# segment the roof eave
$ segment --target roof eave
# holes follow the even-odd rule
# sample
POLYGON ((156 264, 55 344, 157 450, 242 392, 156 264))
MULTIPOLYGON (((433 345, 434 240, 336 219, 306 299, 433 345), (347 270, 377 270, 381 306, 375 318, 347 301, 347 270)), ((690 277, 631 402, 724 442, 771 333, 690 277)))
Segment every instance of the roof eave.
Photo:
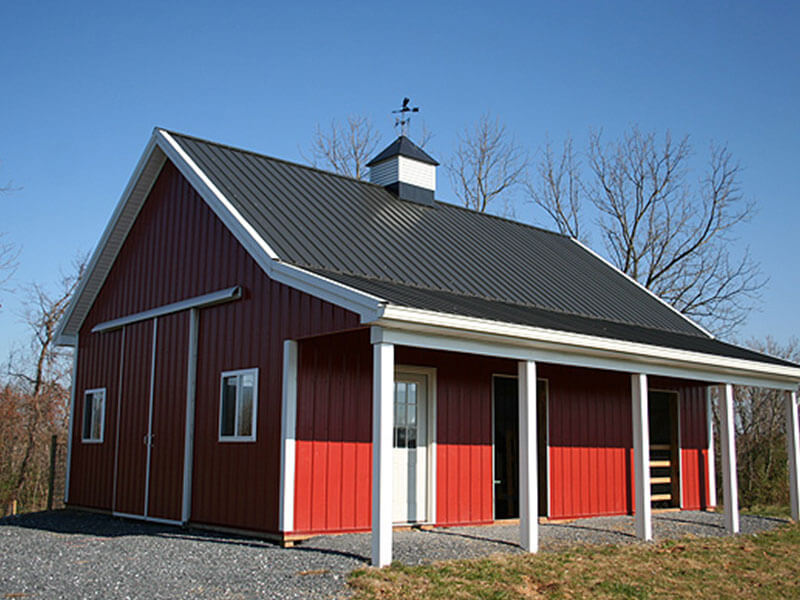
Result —
POLYGON ((718 383, 730 383, 791 390, 797 389, 800 382, 800 367, 792 367, 621 340, 527 326, 392 305, 388 305, 372 324, 394 332, 390 336, 393 341, 402 345, 426 344, 441 349, 486 354, 521 360, 525 359, 558 364, 669 376, 718 383))

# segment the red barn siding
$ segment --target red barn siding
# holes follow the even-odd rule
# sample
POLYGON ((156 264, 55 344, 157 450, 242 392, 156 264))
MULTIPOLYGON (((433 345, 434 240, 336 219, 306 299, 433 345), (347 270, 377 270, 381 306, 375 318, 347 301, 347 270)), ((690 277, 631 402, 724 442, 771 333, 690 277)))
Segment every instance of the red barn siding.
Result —
MULTIPOLYGON (((368 530, 371 524, 371 477, 372 351, 366 331, 302 341, 299 348, 295 502, 295 533, 314 533, 368 530)), ((486 523, 492 521, 492 439, 491 422, 492 374, 497 373, 514 373, 515 362, 467 355, 398 347, 395 358, 398 365, 433 367, 437 369, 437 388, 436 523, 442 525, 486 523)))
POLYGON ((371 525, 372 431, 372 356, 368 332, 355 332, 302 341, 299 345, 298 360, 298 397, 296 451, 295 526, 297 532, 332 532, 366 530, 371 525))
POLYGON ((537 375, 548 380, 549 397, 550 489, 550 517, 555 518, 568 518, 598 515, 624 514, 632 512, 633 495, 632 466, 632 429, 630 375, 622 373, 542 365, 537 375))
POLYGON ((708 446, 706 400, 706 386, 685 386, 680 389, 680 428, 683 508, 693 510, 708 508, 708 446))
POLYGON ((110 509, 112 504, 117 410, 121 330, 90 336, 81 335, 79 340, 74 411, 71 417, 73 421, 69 501, 73 504, 94 508, 110 509), (106 388, 106 409, 104 439, 103 444, 87 444, 82 442, 83 406, 83 396, 85 389, 106 388))
MULTIPOLYGON (((199 311, 196 417, 192 509, 192 521, 266 531, 276 531, 279 476, 281 388, 283 340, 359 326, 358 315, 270 280, 170 162, 165 165, 127 238, 81 330, 78 369, 82 375, 95 359, 96 379, 118 380, 116 355, 103 349, 104 334, 91 334, 91 328, 97 323, 235 285, 244 287, 243 299, 199 311), (219 381, 222 370, 259 367, 259 395, 256 443, 222 443, 218 442, 219 381)), ((175 492, 182 478, 183 416, 178 414, 185 400, 186 356, 181 348, 187 337, 185 315, 178 315, 172 324, 168 318, 159 319, 159 349, 164 348, 164 363, 157 357, 156 385, 166 396, 154 396, 154 433, 151 513, 174 515, 177 508, 175 492)), ((113 480, 113 414, 108 410, 106 424, 106 443, 99 448, 74 451, 71 504, 111 509, 113 490, 93 492, 87 473, 102 466, 113 480)), ((139 403, 127 420, 123 437, 133 445, 120 454, 120 465, 125 473, 140 473, 138 454, 144 446, 139 420, 148 416, 139 403)), ((126 358, 126 386, 148 387, 152 348, 134 335, 129 343, 138 344, 126 358)), ((127 480, 119 482, 120 503, 115 510, 142 514, 143 491, 127 480)), ((118 349, 121 332, 115 332, 118 349)))
POLYGON ((516 363, 512 361, 462 354, 407 348, 397 348, 396 363, 437 368, 436 489, 436 524, 443 525, 471 524, 491 522, 493 518, 492 413, 492 374, 516 374, 516 363))
POLYGON ((146 321, 125 326, 123 348, 122 391, 120 397, 120 406, 115 503, 113 509, 118 512, 140 515, 144 514, 145 483, 147 464, 147 447, 144 442, 148 429, 148 417, 150 394, 150 378, 152 359, 152 347, 153 321, 146 321))
POLYGON ((189 312, 159 317, 157 328, 155 371, 153 391, 153 421, 148 515, 162 519, 180 520, 182 503, 186 399, 189 328, 189 312))

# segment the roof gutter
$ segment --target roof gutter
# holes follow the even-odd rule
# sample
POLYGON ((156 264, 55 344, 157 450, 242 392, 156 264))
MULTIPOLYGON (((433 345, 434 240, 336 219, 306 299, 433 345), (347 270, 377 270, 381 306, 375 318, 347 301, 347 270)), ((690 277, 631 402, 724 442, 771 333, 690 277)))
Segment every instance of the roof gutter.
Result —
POLYGON ((372 324, 381 327, 384 340, 403 345, 434 347, 444 350, 468 352, 524 360, 536 360, 550 363, 669 376, 704 381, 795 390, 800 382, 800 368, 773 364, 607 338, 461 316, 418 309, 388 305, 372 324))

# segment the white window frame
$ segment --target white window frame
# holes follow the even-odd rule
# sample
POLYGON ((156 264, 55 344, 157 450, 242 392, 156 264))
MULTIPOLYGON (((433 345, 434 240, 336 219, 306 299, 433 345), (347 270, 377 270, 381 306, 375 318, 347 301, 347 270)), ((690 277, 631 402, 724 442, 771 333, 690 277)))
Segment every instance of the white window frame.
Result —
POLYGON ((219 409, 218 428, 218 442, 253 442, 257 440, 258 391, 258 367, 221 372, 220 380, 219 409), (223 404, 224 384, 226 378, 234 376, 237 376, 237 400, 235 408, 234 423, 234 431, 239 431, 239 422, 238 397, 240 386, 240 377, 243 375, 252 375, 254 379, 252 420, 251 435, 247 436, 231 435, 222 435, 223 404))
POLYGON ((106 388, 93 388, 84 390, 83 395, 81 435, 81 439, 82 443, 93 444, 98 444, 103 443, 104 439, 106 410, 106 399, 107 397, 106 388), (100 421, 100 434, 99 438, 86 437, 91 435, 91 431, 86 432, 86 412, 87 406, 86 397, 91 394, 93 396, 100 393, 102 400, 100 410, 101 414, 100 421))

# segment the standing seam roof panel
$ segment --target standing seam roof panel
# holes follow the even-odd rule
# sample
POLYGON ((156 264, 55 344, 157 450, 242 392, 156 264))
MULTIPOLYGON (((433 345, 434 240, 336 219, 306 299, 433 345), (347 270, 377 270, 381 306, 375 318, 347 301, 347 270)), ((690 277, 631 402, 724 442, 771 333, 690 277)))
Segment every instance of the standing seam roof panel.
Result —
POLYGON ((317 268, 409 285, 570 314, 664 329, 699 336, 706 334, 565 236, 438 202, 431 208, 403 201, 379 186, 176 134, 175 138, 283 260, 307 268, 317 268))

